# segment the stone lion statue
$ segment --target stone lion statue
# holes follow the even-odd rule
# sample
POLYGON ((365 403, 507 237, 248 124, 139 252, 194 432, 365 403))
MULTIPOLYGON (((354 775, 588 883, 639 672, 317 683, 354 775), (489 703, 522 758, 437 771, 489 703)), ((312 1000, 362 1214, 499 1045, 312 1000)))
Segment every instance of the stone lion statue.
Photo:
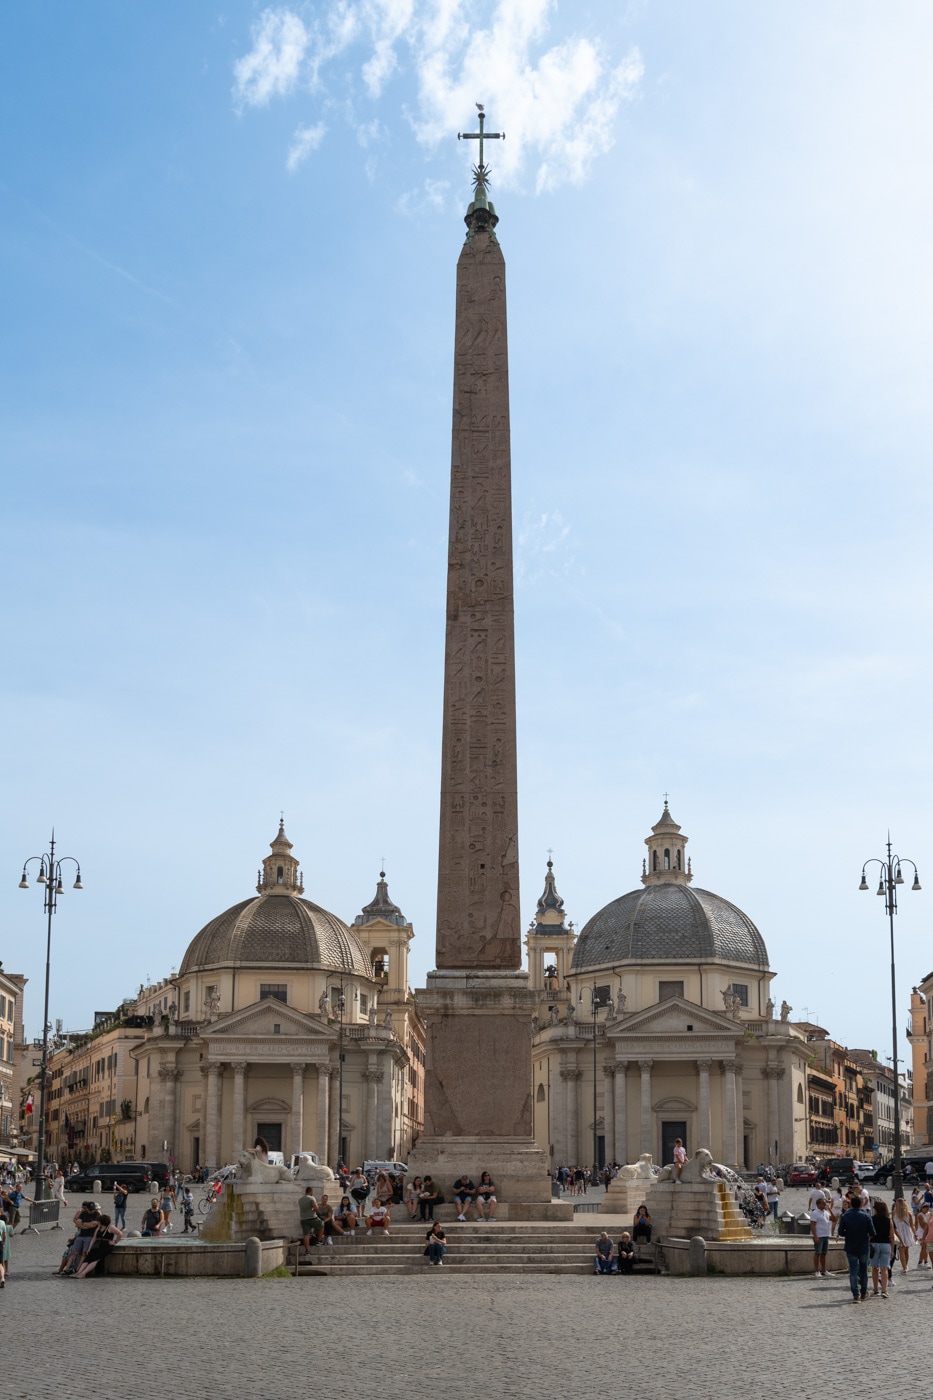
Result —
POLYGON ((289 1182, 293 1180, 290 1170, 284 1166, 273 1165, 263 1161, 257 1153, 245 1148, 239 1155, 237 1161, 237 1179, 253 1184, 268 1183, 289 1182))
POLYGON ((654 1171, 652 1161, 652 1154, 646 1152, 641 1154, 637 1162, 633 1164, 628 1164, 621 1167, 618 1174, 623 1181, 650 1180, 654 1179, 654 1171))
POLYGON ((307 1154, 300 1154, 296 1181, 304 1191, 310 1184, 315 1190, 315 1194, 319 1195, 324 1192, 330 1193, 335 1187, 336 1179, 332 1170, 327 1165, 315 1163, 313 1158, 307 1154))
MULTIPOLYGON (((713 1161, 711 1154, 707 1148, 700 1148, 683 1166, 680 1181, 686 1183, 692 1183, 708 1179, 713 1179, 710 1171, 713 1161)), ((661 1182, 675 1180, 675 1174, 672 1166, 664 1166, 659 1173, 657 1180, 661 1182)))

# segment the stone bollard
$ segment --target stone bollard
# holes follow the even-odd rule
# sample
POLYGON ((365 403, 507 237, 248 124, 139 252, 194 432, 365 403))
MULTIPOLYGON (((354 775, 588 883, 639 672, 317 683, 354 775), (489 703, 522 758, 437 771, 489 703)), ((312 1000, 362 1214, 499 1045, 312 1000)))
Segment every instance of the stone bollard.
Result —
POLYGON ((244 1277, 259 1277, 262 1269, 262 1250, 261 1241, 256 1237, 251 1237, 245 1242, 244 1251, 244 1277))
POLYGON ((701 1237, 695 1236, 690 1239, 689 1246, 688 1264, 690 1273, 696 1275, 705 1275, 707 1271, 707 1249, 705 1240, 701 1237))
POLYGON ((93 1195, 96 1196, 100 1195, 102 1192, 102 1185, 100 1180, 96 1179, 93 1184, 93 1195))

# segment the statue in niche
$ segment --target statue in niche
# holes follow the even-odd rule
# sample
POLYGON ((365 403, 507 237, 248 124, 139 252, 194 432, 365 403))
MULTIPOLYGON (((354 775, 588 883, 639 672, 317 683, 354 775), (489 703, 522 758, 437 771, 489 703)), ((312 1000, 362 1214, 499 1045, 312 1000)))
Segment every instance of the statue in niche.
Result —
POLYGON ((786 1000, 782 1000, 780 1015, 780 1020, 785 1023, 789 1020, 789 1016, 792 1010, 792 1008, 786 1000))
POLYGON ((330 1015, 330 1003, 328 991, 325 989, 320 998, 318 1003, 320 1015, 326 1018, 330 1015))
POLYGON ((555 1026, 559 1024, 559 1008, 555 1005, 550 1005, 549 1010, 550 1025, 555 1026))
POLYGON ((217 987, 213 987, 205 994, 204 1004, 206 1019, 210 1022, 217 1018, 220 1008, 220 995, 217 987))

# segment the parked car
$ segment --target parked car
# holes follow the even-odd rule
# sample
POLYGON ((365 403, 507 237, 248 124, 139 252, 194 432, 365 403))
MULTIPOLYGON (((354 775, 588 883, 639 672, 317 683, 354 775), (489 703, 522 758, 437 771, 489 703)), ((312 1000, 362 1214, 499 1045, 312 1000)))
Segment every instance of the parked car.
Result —
POLYGON ((820 1185, 828 1185, 834 1177, 838 1178, 842 1185, 851 1185, 856 1181, 855 1160, 851 1157, 838 1157, 825 1160, 819 1168, 817 1179, 820 1185))
POLYGON ((132 1192, 147 1192, 154 1188, 149 1164, 138 1162, 122 1163, 96 1163, 65 1178, 65 1186, 68 1191, 87 1194, 93 1191, 95 1181, 100 1181, 101 1193, 112 1191, 115 1184, 119 1182, 129 1187, 132 1192))
POLYGON ((797 1163, 791 1167, 788 1178, 788 1185, 793 1186, 810 1186, 817 1183, 817 1171, 813 1166, 805 1163, 797 1163))
POLYGON ((861 1182, 872 1178, 876 1168, 876 1164, 872 1163, 856 1161, 855 1166, 856 1178, 861 1182))
POLYGON ((375 1174, 381 1171, 398 1175, 406 1175, 409 1169, 405 1163, 385 1160, 368 1160, 363 1162, 363 1170, 365 1174, 375 1174))

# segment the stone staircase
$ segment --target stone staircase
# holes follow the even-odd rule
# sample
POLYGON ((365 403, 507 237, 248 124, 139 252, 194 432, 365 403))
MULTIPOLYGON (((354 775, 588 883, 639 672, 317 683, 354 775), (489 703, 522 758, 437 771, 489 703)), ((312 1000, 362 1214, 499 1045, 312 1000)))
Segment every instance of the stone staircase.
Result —
MULTIPOLYGON (((593 1272, 594 1245, 602 1222, 595 1220, 591 1223, 541 1223, 445 1224, 448 1247, 443 1266, 445 1272, 465 1274, 496 1273, 521 1274, 588 1274, 593 1272)), ((336 1239, 332 1246, 316 1246, 311 1258, 298 1264, 298 1274, 353 1277, 420 1273, 433 1267, 424 1256, 426 1225, 393 1224, 390 1236, 366 1236, 365 1230, 350 1238, 336 1239)), ((657 1268, 656 1253, 650 1245, 641 1249, 640 1263, 654 1272, 657 1268)), ((289 1253, 289 1267, 294 1269, 295 1253, 289 1253)), ((619 1232, 610 1226, 610 1233, 615 1240, 619 1232)))
POLYGON ((719 1237, 720 1241, 748 1240, 752 1238, 752 1231, 745 1215, 737 1204, 732 1193, 724 1181, 718 1181, 716 1185, 722 1219, 719 1237))

